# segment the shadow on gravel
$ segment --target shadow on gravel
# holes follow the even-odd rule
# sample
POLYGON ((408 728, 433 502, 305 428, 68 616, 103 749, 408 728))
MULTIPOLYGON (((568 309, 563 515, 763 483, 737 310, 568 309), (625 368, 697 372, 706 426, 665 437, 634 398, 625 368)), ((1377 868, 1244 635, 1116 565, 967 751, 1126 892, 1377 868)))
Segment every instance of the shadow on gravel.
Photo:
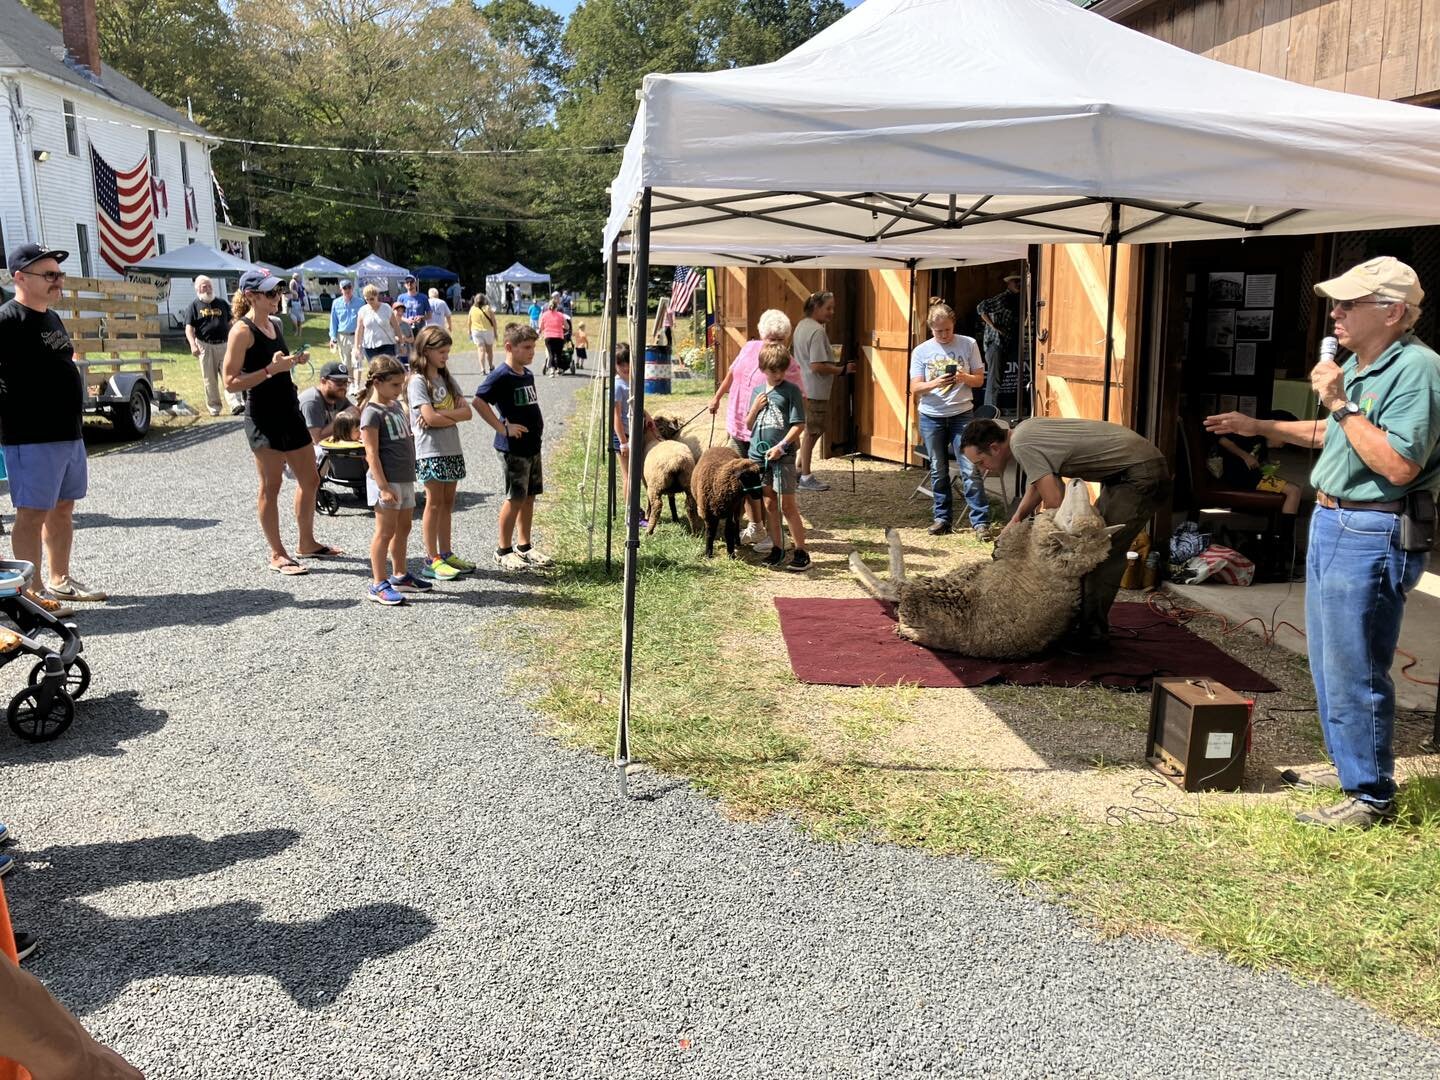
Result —
POLYGON ((12 854, 33 873, 26 875, 26 892, 37 902, 55 903, 129 883, 177 880, 212 873, 244 861, 269 857, 285 850, 301 837, 299 832, 291 829, 268 829, 223 836, 211 841, 187 833, 127 841, 76 845, 57 845, 37 850, 19 849, 12 854), (35 864, 49 864, 47 869, 37 870, 35 864))
POLYGON ((215 527, 221 523, 220 519, 210 518, 154 517, 119 518, 105 513, 87 513, 74 514, 74 521, 77 529, 112 527, 137 528, 154 527, 170 527, 184 531, 192 531, 215 527))
POLYGON ((312 1011, 334 1002, 366 961, 394 954, 425 939, 434 931, 434 921, 421 910, 401 904, 372 904, 335 912, 319 920, 300 922, 267 920, 259 902, 236 901, 207 907, 139 917, 112 917, 76 900, 39 908, 20 895, 17 916, 28 925, 43 926, 46 940, 35 959, 34 970, 52 992, 77 1013, 87 1013, 113 1002, 135 981, 168 977, 267 976, 279 983, 299 1006, 312 1011))
POLYGON ((117 434, 109 425, 86 424, 83 432, 87 450, 91 454, 130 454, 167 453, 185 450, 241 430, 243 422, 238 418, 232 421, 215 421, 189 424, 185 426, 156 424, 143 440, 130 441, 117 434))
POLYGON ((117 757, 124 753, 121 743, 154 733, 168 722, 168 713, 163 710, 146 707, 140 704, 140 694, 135 691, 116 691, 100 696, 86 696, 76 702, 74 722, 68 730, 53 742, 29 743, 12 736, 7 727, 0 738, 0 766, 69 761, 88 756, 117 757))
POLYGON ((354 608, 354 596, 302 599, 291 593, 275 589, 227 589, 209 593, 115 596, 105 605, 86 610, 82 631, 86 638, 132 633, 167 626, 213 627, 226 625, 240 618, 261 616, 283 609, 305 612, 320 612, 354 608))

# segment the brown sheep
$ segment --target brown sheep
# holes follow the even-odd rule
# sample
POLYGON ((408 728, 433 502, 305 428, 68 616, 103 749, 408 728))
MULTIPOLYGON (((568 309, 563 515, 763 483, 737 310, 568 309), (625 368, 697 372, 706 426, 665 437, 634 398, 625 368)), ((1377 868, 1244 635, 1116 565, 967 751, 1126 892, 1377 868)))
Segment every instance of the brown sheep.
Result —
POLYGON ((889 530, 890 578, 884 581, 867 568, 857 552, 850 555, 850 566, 868 593, 896 605, 897 635, 921 645, 974 657, 1010 659, 1039 654, 1069 629, 1080 601, 1081 579, 1101 564, 1109 554, 1112 535, 1124 526, 1109 526, 1091 505, 1083 481, 1071 480, 1060 508, 1006 528, 996 545, 992 561, 967 564, 937 577, 906 577, 899 536, 889 530))
POLYGON ((695 501, 690 489, 692 473, 695 467, 695 456, 687 445, 678 439, 680 425, 668 418, 655 418, 653 425, 654 434, 647 430, 644 447, 643 472, 648 499, 648 520, 647 535, 653 534, 663 514, 663 497, 668 496, 672 520, 679 523, 675 499, 676 494, 684 494, 690 531, 697 535, 700 530, 700 520, 697 514, 695 501))
POLYGON ((725 528, 724 535, 728 556, 734 558, 739 542, 740 529, 739 520, 746 498, 758 495, 762 485, 760 464, 739 456, 733 448, 716 446, 706 450, 695 467, 692 478, 692 490, 699 514, 706 527, 706 557, 711 559, 718 530, 723 520, 725 528))

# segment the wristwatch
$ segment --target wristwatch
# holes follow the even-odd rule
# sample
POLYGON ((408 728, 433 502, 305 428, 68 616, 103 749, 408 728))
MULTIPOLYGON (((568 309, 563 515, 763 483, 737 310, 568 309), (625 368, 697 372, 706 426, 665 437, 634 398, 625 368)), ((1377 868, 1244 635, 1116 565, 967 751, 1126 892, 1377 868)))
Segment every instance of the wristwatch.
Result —
POLYGON ((1331 415, 1337 422, 1342 421, 1349 416, 1361 414, 1361 408, 1357 403, 1347 400, 1342 403, 1331 410, 1331 415))

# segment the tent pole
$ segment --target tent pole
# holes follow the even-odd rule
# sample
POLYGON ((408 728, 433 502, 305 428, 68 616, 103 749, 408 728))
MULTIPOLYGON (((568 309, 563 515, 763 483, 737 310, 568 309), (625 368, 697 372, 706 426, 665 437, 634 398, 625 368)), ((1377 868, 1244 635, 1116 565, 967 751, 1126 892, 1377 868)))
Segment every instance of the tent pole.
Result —
MULTIPOLYGON (((640 495, 643 478, 643 453, 635 452, 631 454, 626 523, 626 537, 623 578, 622 671, 615 753, 619 796, 626 797, 627 770, 630 758, 629 731, 640 514, 640 495)), ((644 434, 644 379, 634 377, 637 367, 643 369, 646 332, 652 191, 648 187, 643 190, 634 237, 635 317, 631 332, 631 432, 644 434)))
POLYGON ((916 261, 912 259, 909 263, 909 272, 907 326, 907 347, 904 363, 903 377, 904 395, 904 442, 902 450, 902 467, 906 469, 910 466, 911 446, 910 441, 910 416, 912 409, 912 400, 909 371, 910 357, 915 347, 914 337, 915 301, 916 261))
POLYGON ((613 540, 613 527, 616 505, 616 471, 617 455, 614 449, 614 436, 615 352, 618 336, 618 316, 620 275, 617 238, 611 245, 607 267, 608 321, 607 334, 608 350, 606 379, 604 388, 606 403, 606 448, 608 463, 605 571, 608 578, 612 568, 613 540))
POLYGON ((1106 241, 1110 248, 1104 359, 1102 394, 1102 420, 1108 421, 1110 413, 1110 391, 1112 375, 1114 347, 1113 335, 1118 267, 1118 247, 1120 236, 1120 215, 1121 207, 1119 201, 1111 201, 1111 219, 1106 241))

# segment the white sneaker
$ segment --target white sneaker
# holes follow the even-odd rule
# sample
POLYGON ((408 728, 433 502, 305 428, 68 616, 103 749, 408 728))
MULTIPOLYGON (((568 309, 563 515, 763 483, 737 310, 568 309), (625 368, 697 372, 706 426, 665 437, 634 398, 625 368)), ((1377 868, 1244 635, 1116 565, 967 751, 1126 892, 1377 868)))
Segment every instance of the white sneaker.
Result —
POLYGON ((90 587, 72 576, 67 576, 59 581, 50 583, 46 591, 47 595, 61 601, 70 602, 103 602, 109 598, 106 592, 90 587))
POLYGON ((751 521, 741 533, 739 539, 740 543, 748 546, 753 545, 761 538, 763 534, 757 523, 751 521))
POLYGON ((545 568, 553 565, 553 560, 532 546, 530 550, 522 552, 516 549, 515 554, 519 555, 529 567, 538 568, 545 568))
POLYGON ((503 555, 496 554, 494 558, 497 566, 506 571, 523 571, 528 569, 530 565, 524 557, 512 549, 503 555))
POLYGON ((753 547, 754 552, 758 555, 767 555, 772 551, 774 546, 772 541, 767 536, 763 536, 754 542, 753 547))
POLYGON ((811 476, 800 476, 797 482, 797 486, 800 490, 813 491, 826 491, 830 489, 830 485, 810 475, 811 476))

